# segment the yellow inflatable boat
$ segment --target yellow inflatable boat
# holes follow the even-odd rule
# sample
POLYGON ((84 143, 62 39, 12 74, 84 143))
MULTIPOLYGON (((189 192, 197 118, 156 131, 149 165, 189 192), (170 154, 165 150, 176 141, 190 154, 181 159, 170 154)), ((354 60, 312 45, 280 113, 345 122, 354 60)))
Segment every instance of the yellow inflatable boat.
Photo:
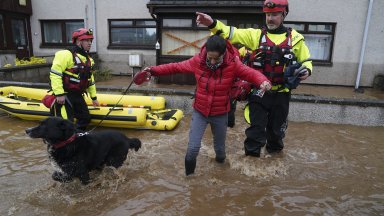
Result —
MULTIPOLYGON (((144 96, 124 95, 124 96, 117 94, 97 94, 97 98, 100 104, 104 106, 113 106, 120 100, 118 106, 129 107, 135 107, 146 108, 152 110, 160 110, 165 109, 165 101, 164 97, 152 96, 144 96)), ((48 90, 46 89, 40 89, 23 87, 11 86, 4 87, 0 87, 0 95, 13 95, 16 97, 20 96, 26 98, 30 100, 35 100, 40 101, 47 94, 48 90)), ((92 104, 92 100, 88 97, 85 97, 87 104, 92 104)))
MULTIPOLYGON (((91 125, 98 125, 101 120, 103 120, 100 126, 111 127, 142 129, 163 130, 173 130, 180 121, 183 116, 183 112, 178 109, 151 110, 144 108, 122 107, 115 107, 105 119, 105 115, 114 107, 108 106, 102 106, 98 107, 88 106, 91 116, 91 125)), ((31 98, 37 94, 30 94, 23 95, 25 88, 21 91, 15 91, 15 89, 7 92, 4 90, 12 88, 0 88, 0 109, 8 113, 9 114, 25 120, 41 120, 50 116, 50 110, 38 101, 29 100, 25 101, 26 98, 31 98)))

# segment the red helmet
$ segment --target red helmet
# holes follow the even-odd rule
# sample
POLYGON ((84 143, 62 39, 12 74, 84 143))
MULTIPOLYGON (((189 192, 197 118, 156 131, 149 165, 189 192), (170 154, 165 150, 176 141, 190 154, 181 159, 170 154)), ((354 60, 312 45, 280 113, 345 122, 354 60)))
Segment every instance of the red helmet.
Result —
POLYGON ((267 13, 276 12, 285 12, 285 15, 288 14, 289 10, 288 4, 288 0, 265 0, 264 4, 263 5, 263 12, 267 13))
POLYGON ((72 42, 75 43, 76 41, 76 39, 83 40, 87 39, 91 39, 95 38, 93 36, 93 30, 91 29, 81 28, 79 29, 74 31, 72 35, 72 42))

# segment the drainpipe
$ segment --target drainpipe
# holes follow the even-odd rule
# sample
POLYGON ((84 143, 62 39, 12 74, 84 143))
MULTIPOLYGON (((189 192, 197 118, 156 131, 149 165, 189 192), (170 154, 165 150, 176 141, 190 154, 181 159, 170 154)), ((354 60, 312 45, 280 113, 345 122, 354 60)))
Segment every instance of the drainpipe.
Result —
POLYGON ((93 41, 95 52, 96 54, 97 52, 97 42, 96 31, 97 33, 96 28, 97 24, 96 19, 96 0, 93 0, 93 24, 94 22, 93 30, 93 34, 94 38, 93 41))
POLYGON ((85 5, 84 18, 84 28, 88 29, 88 5, 85 5))
POLYGON ((159 59, 161 52, 160 47, 161 49, 159 41, 161 42, 160 27, 159 19, 158 19, 157 15, 154 14, 153 7, 149 7, 149 11, 151 16, 156 22, 156 27, 157 41, 155 45, 156 53, 156 65, 159 65, 159 59))
POLYGON ((369 26, 371 15, 372 10, 373 0, 370 0, 369 3, 368 11, 365 26, 363 40, 361 51, 360 59, 359 62, 357 78, 356 77, 355 91, 357 91, 359 87, 359 84, 361 76, 362 69, 364 57, 366 45, 367 38, 369 26))

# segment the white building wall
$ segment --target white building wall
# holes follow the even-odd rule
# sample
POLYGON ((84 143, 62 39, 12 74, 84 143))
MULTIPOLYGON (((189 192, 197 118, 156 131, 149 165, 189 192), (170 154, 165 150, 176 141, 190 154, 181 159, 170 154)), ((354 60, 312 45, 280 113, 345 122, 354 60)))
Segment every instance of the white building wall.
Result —
POLYGON ((33 36, 33 48, 35 56, 51 56, 60 49, 44 48, 40 48, 42 41, 40 20, 65 19, 83 19, 86 27, 94 29, 96 38, 92 46, 91 53, 96 51, 102 61, 102 66, 107 67, 117 74, 131 74, 133 69, 128 66, 129 53, 135 54, 139 53, 143 54, 144 62, 145 65, 155 65, 155 50, 122 50, 108 49, 109 38, 108 19, 152 19, 146 6, 149 0, 69 0, 65 1, 47 0, 32 0, 33 14, 31 18, 31 29, 33 36), (96 27, 94 20, 94 12, 96 11, 96 27), (94 2, 96 2, 96 10, 95 9, 94 2))
MULTIPOLYGON (((362 70, 362 74, 360 82, 360 86, 372 86, 373 78, 378 74, 384 74, 384 17, 383 13, 384 7, 384 0, 375 0, 372 8, 372 12, 368 34, 367 41, 367 46, 365 52, 364 64, 362 70)), ((366 14, 368 9, 366 6, 364 11, 366 14)), ((367 6, 369 1, 369 0, 365 1, 367 6)), ((361 43, 358 44, 361 45, 361 43)))
POLYGON ((147 0, 97 0, 97 33, 99 38, 97 52, 102 59, 105 66, 108 64, 108 68, 112 69, 115 74, 121 74, 132 73, 132 69, 128 65, 129 54, 143 54, 144 65, 149 66, 156 64, 156 50, 124 50, 108 49, 109 38, 108 34, 108 19, 152 19, 152 18, 146 6, 149 1, 147 0))
POLYGON ((85 11, 88 6, 88 21, 84 23, 92 23, 88 26, 93 26, 92 13, 89 8, 92 4, 92 0, 68 0, 64 1, 46 0, 32 0, 32 9, 33 13, 31 17, 31 31, 33 36, 32 38, 34 54, 36 56, 45 56, 54 55, 54 53, 61 49, 40 48, 42 41, 40 20, 66 19, 81 19, 85 20, 86 18, 85 11))
MULTIPOLYGON (((132 69, 128 65, 129 53, 142 53, 144 57, 144 66, 155 65, 155 50, 120 50, 108 49, 108 19, 128 19, 151 18, 146 5, 150 0, 68 0, 64 1, 48 0, 32 0, 33 14, 31 18, 31 26, 34 55, 39 56, 53 55, 57 49, 40 48, 41 40, 41 29, 39 19, 85 19, 87 26, 96 29, 96 43, 92 49, 97 52, 102 60, 102 64, 108 67, 118 74, 132 73, 132 69), (93 1, 96 1, 96 28, 93 18, 93 1)), ((313 75, 305 82, 318 84, 355 86, 358 67, 369 0, 289 0, 290 6, 290 12, 287 17, 287 21, 320 22, 337 22, 331 66, 314 66, 313 75)), ((372 86, 373 79, 376 74, 384 74, 384 45, 383 41, 384 31, 384 20, 382 13, 384 6, 384 0, 374 0, 373 8, 361 79, 360 86, 372 86)))
MULTIPOLYGON (((357 74, 362 45, 364 29, 369 5, 369 0, 350 0, 346 1, 340 0, 290 0, 290 12, 286 20, 295 21, 318 22, 333 22, 337 23, 333 51, 332 66, 314 66, 313 76, 305 82, 310 83, 334 85, 343 85, 354 86, 356 81, 357 74)), ((369 32, 362 73, 360 81, 360 86, 372 86, 373 79, 376 74, 383 73, 384 43, 380 43, 383 37, 384 23, 382 12, 384 8, 384 1, 380 0, 374 0, 369 32)))

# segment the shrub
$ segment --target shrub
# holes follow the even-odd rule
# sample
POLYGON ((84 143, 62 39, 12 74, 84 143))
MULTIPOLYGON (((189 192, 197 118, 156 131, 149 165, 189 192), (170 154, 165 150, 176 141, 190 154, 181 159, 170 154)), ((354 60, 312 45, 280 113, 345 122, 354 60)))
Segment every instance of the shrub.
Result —
POLYGON ((106 67, 102 67, 104 68, 100 68, 96 70, 94 70, 94 77, 96 82, 101 81, 105 81, 110 79, 111 77, 111 69, 110 69, 106 67))
POLYGON ((107 67, 102 67, 100 66, 102 61, 97 54, 94 54, 92 57, 94 61, 94 67, 93 65, 94 73, 94 77, 96 82, 100 81, 104 81, 109 80, 112 76, 111 74, 112 70, 107 67))
POLYGON ((33 56, 28 59, 16 59, 15 62, 15 66, 30 65, 40 64, 44 64, 47 63, 46 59, 39 57, 35 57, 33 56))

